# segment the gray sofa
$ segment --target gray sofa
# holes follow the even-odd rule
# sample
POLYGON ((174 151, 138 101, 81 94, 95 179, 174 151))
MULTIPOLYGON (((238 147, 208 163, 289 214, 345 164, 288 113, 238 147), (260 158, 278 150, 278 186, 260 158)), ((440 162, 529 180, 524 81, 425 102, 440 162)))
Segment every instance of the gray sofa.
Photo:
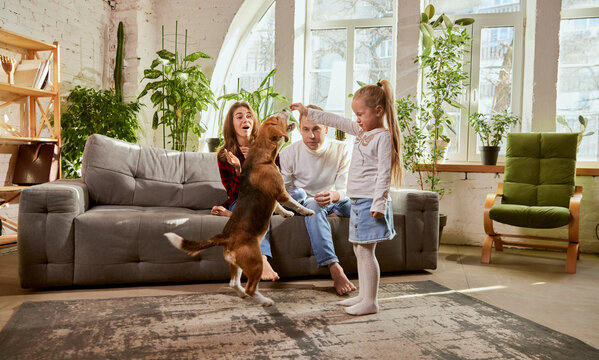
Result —
MULTIPOLYGON (((183 153, 133 144, 94 134, 87 141, 83 158, 82 179, 62 180, 30 187, 22 192, 19 208, 19 269, 21 284, 24 288, 128 283, 183 282, 229 279, 229 272, 220 247, 211 248, 194 257, 190 257, 173 247, 162 234, 171 231, 191 239, 205 238, 220 232, 228 218, 209 215, 210 207, 227 199, 221 183, 214 153, 183 153)), ((438 198, 435 193, 407 190, 392 192, 395 214, 396 238, 377 245, 377 255, 382 272, 430 269, 436 269, 438 229, 438 198)), ((271 220, 272 265, 282 278, 328 274, 327 270, 316 266, 302 215, 285 219, 276 214, 271 220)), ((356 262, 351 245, 348 241, 348 218, 330 218, 336 251, 342 265, 348 273, 356 273, 356 262)))

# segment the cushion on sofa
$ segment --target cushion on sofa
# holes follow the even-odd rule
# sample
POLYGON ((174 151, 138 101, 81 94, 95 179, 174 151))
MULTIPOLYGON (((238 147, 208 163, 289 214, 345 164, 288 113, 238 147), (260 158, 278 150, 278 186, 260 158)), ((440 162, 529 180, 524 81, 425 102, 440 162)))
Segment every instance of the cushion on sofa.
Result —
POLYGON ((94 134, 88 138, 83 155, 82 179, 88 185, 90 200, 96 204, 183 207, 193 209, 207 209, 226 200, 226 191, 222 185, 215 153, 203 153, 181 152, 128 143, 101 135, 94 134))

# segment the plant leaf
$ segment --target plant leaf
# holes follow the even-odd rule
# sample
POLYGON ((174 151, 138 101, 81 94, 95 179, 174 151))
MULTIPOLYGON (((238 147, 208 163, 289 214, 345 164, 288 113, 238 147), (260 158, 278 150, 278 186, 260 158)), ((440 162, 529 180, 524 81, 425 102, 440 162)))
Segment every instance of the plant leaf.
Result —
POLYGON ((426 6, 424 10, 424 14, 430 19, 434 16, 435 12, 435 9, 433 5, 431 4, 430 4, 426 6))
POLYGON ((193 62, 201 58, 213 59, 212 58, 212 57, 200 51, 198 51, 188 55, 184 58, 184 61, 193 62))

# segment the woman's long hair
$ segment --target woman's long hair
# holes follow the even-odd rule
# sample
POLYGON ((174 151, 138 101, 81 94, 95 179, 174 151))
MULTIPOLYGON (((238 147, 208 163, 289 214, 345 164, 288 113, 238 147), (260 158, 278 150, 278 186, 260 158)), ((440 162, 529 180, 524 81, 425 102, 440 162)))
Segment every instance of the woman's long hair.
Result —
POLYGON ((385 117, 387 121, 387 127, 391 134, 392 144, 392 151, 391 168, 392 182, 395 186, 399 186, 401 182, 402 169, 401 162, 401 134, 397 120, 397 116, 395 109, 394 93, 391 84, 386 80, 381 80, 375 85, 365 85, 356 91, 354 98, 362 98, 366 106, 374 109, 379 105, 384 109, 385 117))
POLYGON ((233 121, 234 121, 233 117, 234 113, 239 107, 246 107, 250 112, 254 121, 253 122, 252 130, 250 136, 250 143, 253 143, 257 136, 258 130, 260 126, 260 122, 251 106, 247 102, 241 101, 232 104, 225 118, 223 126, 223 132, 224 144, 219 149, 217 155, 218 160, 224 162, 228 162, 224 151, 225 149, 237 156, 240 152, 240 148, 235 131, 233 121))

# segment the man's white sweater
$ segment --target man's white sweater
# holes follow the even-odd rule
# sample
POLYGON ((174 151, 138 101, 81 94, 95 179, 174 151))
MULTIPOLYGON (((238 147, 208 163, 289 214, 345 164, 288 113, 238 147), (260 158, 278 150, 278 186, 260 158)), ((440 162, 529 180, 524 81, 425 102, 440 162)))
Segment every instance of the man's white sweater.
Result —
POLYGON ((350 159, 349 151, 344 143, 334 140, 327 139, 318 150, 312 150, 305 145, 302 141, 298 141, 290 145, 281 151, 279 156, 281 172, 283 176, 286 188, 289 190, 295 188, 303 188, 310 197, 322 191, 336 190, 340 195, 340 201, 346 198, 346 188, 350 159))

